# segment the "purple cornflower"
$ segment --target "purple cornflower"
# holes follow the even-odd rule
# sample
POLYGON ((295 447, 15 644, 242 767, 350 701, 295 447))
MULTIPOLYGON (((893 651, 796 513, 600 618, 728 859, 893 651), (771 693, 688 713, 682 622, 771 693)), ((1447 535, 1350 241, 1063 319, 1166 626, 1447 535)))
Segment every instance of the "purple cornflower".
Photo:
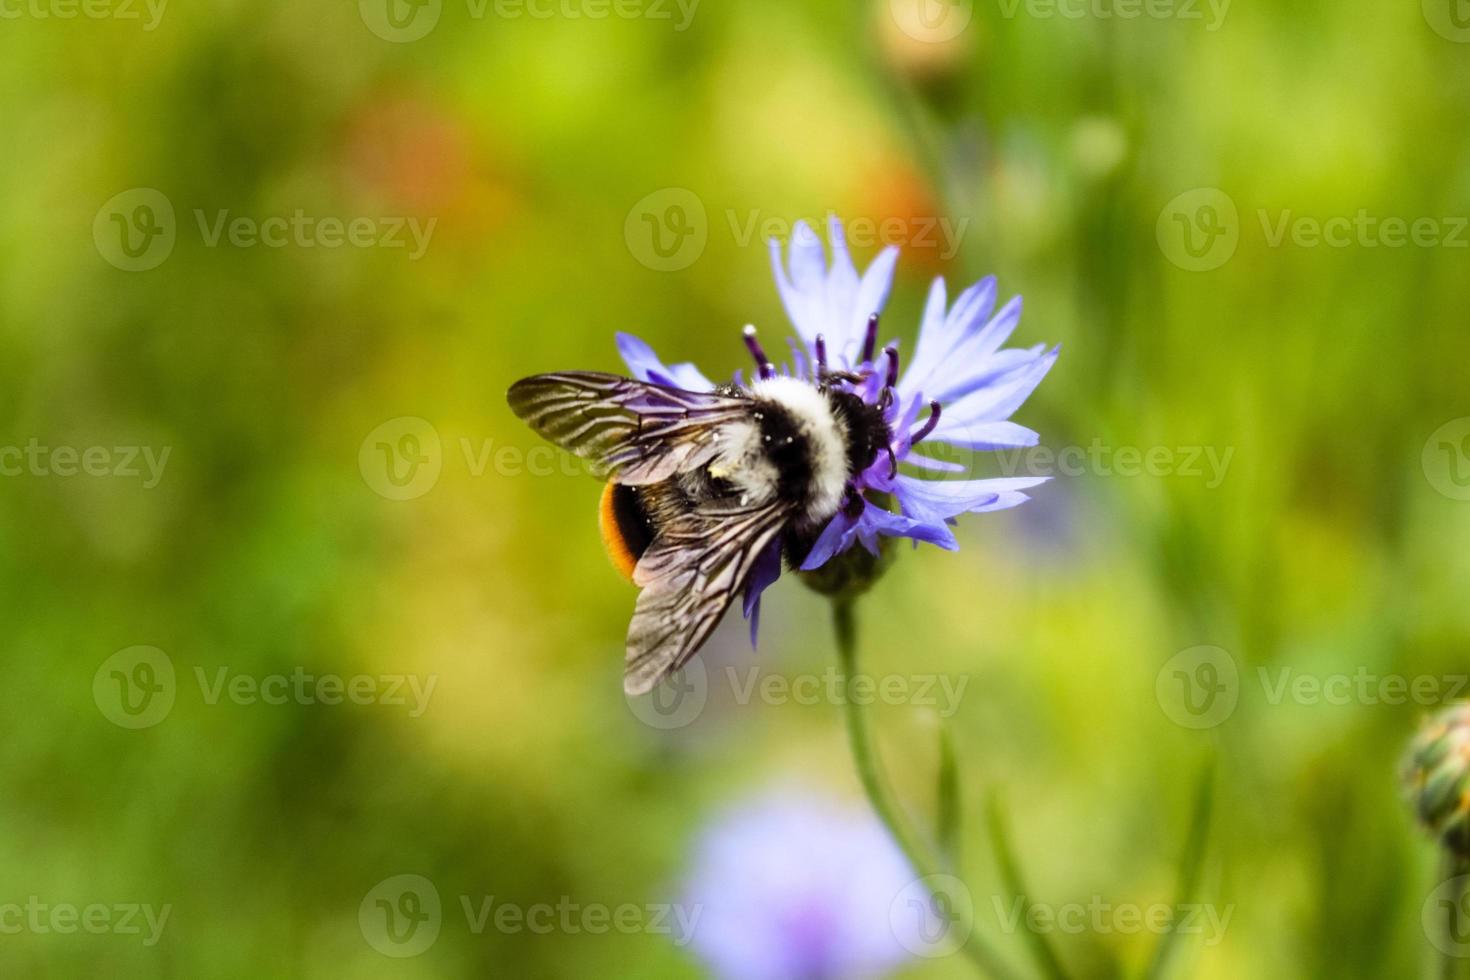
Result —
MULTIPOLYGON (((929 292, 914 355, 902 370, 897 341, 878 347, 879 316, 890 289, 899 250, 889 246, 859 276, 847 248, 841 223, 834 217, 830 223, 831 265, 818 235, 803 221, 795 226, 786 265, 780 242, 772 239, 771 252, 778 292, 800 340, 791 339, 792 363, 775 367, 747 327, 746 340, 762 377, 777 373, 850 390, 881 409, 889 431, 888 444, 872 465, 854 478, 847 501, 822 532, 800 566, 810 572, 858 544, 877 556, 881 536, 906 537, 954 551, 958 546, 951 529, 958 515, 1003 510, 1030 499, 1023 491, 1047 480, 1043 477, 932 479, 900 472, 900 463, 934 475, 965 471, 961 464, 915 452, 920 443, 968 452, 1037 446, 1038 434, 1008 420, 1045 376, 1058 356, 1058 347, 1001 348, 1020 321, 1021 299, 1016 296, 995 313, 997 286, 993 276, 966 288, 949 306, 944 279, 936 278, 929 292), (896 501, 897 513, 879 502, 896 501)), ((619 351, 637 379, 704 392, 717 387, 691 363, 666 366, 646 343, 628 334, 618 334, 619 351)), ((779 555, 773 552, 756 570, 746 588, 746 617, 757 611, 760 592, 780 575, 779 555)), ((739 371, 733 383, 745 387, 739 371)))
POLYGON ((918 922, 906 945, 896 931, 890 909, 915 879, 906 862, 883 827, 868 812, 792 789, 775 791, 731 809, 706 829, 697 846, 683 902, 702 911, 690 945, 721 980, 853 980, 884 975, 903 963, 917 946, 918 922))

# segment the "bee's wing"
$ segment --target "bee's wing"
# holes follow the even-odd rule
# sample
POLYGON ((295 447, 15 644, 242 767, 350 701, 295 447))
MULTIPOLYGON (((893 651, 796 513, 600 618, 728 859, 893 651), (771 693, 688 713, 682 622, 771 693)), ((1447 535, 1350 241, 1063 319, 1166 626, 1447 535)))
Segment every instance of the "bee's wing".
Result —
POLYGON ((642 588, 628 631, 624 690, 633 695, 647 692, 664 676, 685 662, 702 646, 746 581, 759 555, 785 526, 793 513, 790 505, 777 501, 755 506, 743 506, 729 500, 707 502, 667 523, 635 566, 633 581, 642 588))
POLYGON ((713 459, 720 449, 715 435, 719 425, 748 416, 750 404, 743 399, 660 386, 603 373, 567 372, 538 375, 519 381, 510 388, 507 399, 512 410, 542 436, 577 455, 589 459, 597 476, 626 484, 651 484, 695 468, 713 459))

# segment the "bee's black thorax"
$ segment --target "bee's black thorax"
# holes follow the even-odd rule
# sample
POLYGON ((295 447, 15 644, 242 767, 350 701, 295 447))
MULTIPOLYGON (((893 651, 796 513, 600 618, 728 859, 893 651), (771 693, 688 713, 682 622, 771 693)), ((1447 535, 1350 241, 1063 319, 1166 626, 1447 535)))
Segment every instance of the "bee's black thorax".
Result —
POLYGON ((752 417, 760 432, 762 448, 777 474, 777 493, 785 500, 803 500, 807 494, 813 471, 812 447, 799 422, 790 411, 779 404, 768 401, 757 401, 752 417))
POLYGON ((853 476, 867 469, 890 442, 891 434, 880 407, 864 402, 859 396, 840 389, 828 389, 826 393, 836 417, 844 428, 849 474, 853 476))
POLYGON ((788 385, 785 391, 758 388, 752 393, 731 387, 727 395, 749 399, 749 423, 734 423, 727 438, 740 447, 735 464, 723 458, 711 466, 690 470, 660 482, 636 486, 612 486, 607 511, 625 550, 636 561, 668 523, 707 501, 718 499, 778 499, 792 506, 792 518, 783 536, 787 560, 798 565, 844 499, 842 488, 873 464, 892 439, 881 408, 844 389, 808 387, 806 395, 788 385))

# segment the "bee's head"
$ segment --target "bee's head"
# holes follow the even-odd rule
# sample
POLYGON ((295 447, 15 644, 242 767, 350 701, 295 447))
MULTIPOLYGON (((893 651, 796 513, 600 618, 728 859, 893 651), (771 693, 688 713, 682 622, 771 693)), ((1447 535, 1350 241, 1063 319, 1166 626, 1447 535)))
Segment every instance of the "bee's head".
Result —
POLYGON ((880 406, 869 404, 852 392, 836 388, 826 388, 826 393, 836 417, 842 421, 846 433, 847 459, 850 473, 856 475, 871 466, 881 453, 889 449, 892 436, 880 406))

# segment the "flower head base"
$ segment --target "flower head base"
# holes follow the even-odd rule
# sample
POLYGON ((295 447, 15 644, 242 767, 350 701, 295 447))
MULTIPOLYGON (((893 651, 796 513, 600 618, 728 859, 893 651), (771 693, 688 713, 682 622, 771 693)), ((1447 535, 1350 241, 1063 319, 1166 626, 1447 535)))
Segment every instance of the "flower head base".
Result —
MULTIPOLYGON (((937 480, 901 471, 901 465, 935 475, 965 471, 963 464, 914 451, 918 447, 947 449, 951 454, 1035 446, 1038 434, 1008 420, 1055 363, 1059 350, 1042 346, 1001 349, 1020 321, 1021 303, 1017 297, 995 312, 997 289, 993 276, 969 287, 950 306, 942 277, 931 286, 913 357, 901 358, 897 341, 880 344, 880 314, 888 296, 898 255, 897 248, 887 247, 860 276, 847 249, 841 223, 834 218, 830 224, 831 263, 819 238, 805 222, 796 224, 786 262, 779 241, 771 241, 771 252, 778 293, 799 338, 791 340, 791 364, 774 364, 750 327, 744 337, 760 379, 784 375, 852 393, 881 414, 887 437, 869 466, 852 476, 843 505, 798 564, 800 571, 811 572, 859 546, 872 558, 881 558, 883 537, 904 537, 954 550, 958 547, 951 528, 959 514, 1005 510, 1029 499, 1023 491, 1046 481, 1039 477, 937 480)), ((648 345, 630 335, 619 334, 619 349, 636 378, 696 390, 711 390, 716 386, 690 363, 665 367, 648 345)), ((745 593, 747 617, 757 609, 759 593, 780 574, 779 553, 754 573, 745 593)), ((869 581, 884 562, 867 562, 869 581)), ((734 385, 745 387, 741 371, 736 373, 734 385)))
POLYGON ((1419 821, 1451 853, 1462 860, 1470 859, 1470 704, 1457 704, 1446 709, 1428 722, 1412 743, 1405 764, 1405 782, 1419 821))

